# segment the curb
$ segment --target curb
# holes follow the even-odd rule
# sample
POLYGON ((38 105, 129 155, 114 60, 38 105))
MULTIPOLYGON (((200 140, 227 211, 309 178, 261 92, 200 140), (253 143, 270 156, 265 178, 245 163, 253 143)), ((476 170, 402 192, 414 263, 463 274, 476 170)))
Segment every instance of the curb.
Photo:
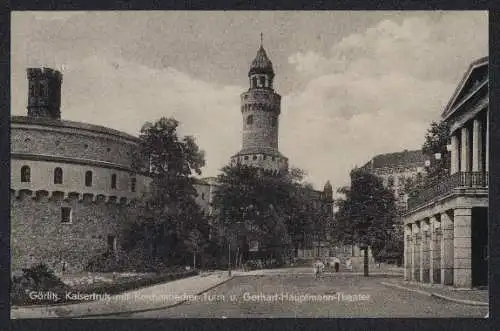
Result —
POLYGON ((432 293, 432 296, 435 297, 445 300, 453 302, 460 303, 467 305, 478 306, 484 306, 488 307, 489 305, 489 303, 485 302, 476 301, 460 299, 457 299, 449 297, 436 293, 432 293))
POLYGON ((430 297, 432 296, 432 294, 426 291, 424 291, 416 289, 409 288, 395 284, 393 284, 385 282, 379 282, 383 285, 400 289, 408 291, 417 293, 430 297))
MULTIPOLYGON (((137 313, 166 309, 178 306, 187 303, 188 299, 181 301, 164 306, 151 308, 141 309, 135 310, 114 312, 104 313, 90 314, 78 315, 70 316, 72 315, 62 316, 58 316, 52 317, 53 316, 38 317, 44 319, 54 319, 69 318, 82 319, 95 317, 118 316, 129 315, 137 313)), ((193 295, 200 295, 213 289, 233 279, 233 276, 221 282, 217 283, 214 285, 193 295)), ((19 317, 21 318, 16 319, 23 319, 23 317, 19 317)))
POLYGON ((383 282, 381 282, 381 284, 387 286, 405 290, 408 291, 414 292, 431 297, 435 297, 444 300, 452 302, 475 306, 484 306, 488 307, 490 303, 484 302, 461 299, 457 299, 433 292, 429 292, 421 290, 414 289, 394 284, 383 282))

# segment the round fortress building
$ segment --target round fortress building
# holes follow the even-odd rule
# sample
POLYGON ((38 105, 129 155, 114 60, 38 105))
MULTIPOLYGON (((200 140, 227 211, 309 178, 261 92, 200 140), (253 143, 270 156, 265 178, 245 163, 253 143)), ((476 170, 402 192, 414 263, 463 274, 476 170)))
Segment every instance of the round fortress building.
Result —
POLYGON ((47 68, 29 68, 27 72, 29 87, 27 116, 13 116, 11 120, 11 183, 12 271, 14 272, 37 263, 46 263, 49 267, 60 271, 64 265, 65 270, 78 271, 83 269, 91 258, 107 251, 119 252, 120 243, 119 226, 135 213, 135 201, 147 190, 148 176, 132 171, 133 156, 139 141, 137 137, 101 126, 62 120, 60 110, 62 77, 61 72, 47 68))

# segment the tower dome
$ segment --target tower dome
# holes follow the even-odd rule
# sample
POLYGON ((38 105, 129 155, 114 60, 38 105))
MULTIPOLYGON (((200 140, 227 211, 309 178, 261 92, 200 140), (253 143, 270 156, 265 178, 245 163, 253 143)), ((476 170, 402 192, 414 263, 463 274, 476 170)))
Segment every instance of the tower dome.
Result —
POLYGON ((249 76, 253 75, 254 74, 267 74, 271 76, 272 77, 274 77, 274 72, 273 68, 272 63, 268 57, 266 52, 261 43, 259 50, 257 52, 256 56, 252 62, 250 68, 248 75, 249 76))

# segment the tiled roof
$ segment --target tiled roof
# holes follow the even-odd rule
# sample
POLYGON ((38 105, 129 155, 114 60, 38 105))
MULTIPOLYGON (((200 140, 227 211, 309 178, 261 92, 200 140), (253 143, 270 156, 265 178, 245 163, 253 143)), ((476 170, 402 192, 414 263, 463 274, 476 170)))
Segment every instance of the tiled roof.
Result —
POLYGON ((413 165, 417 165, 424 166, 425 161, 427 158, 422 152, 421 150, 416 150, 410 151, 404 150, 406 151, 394 153, 382 154, 376 156, 362 167, 364 169, 374 169, 388 167, 406 166, 413 165))

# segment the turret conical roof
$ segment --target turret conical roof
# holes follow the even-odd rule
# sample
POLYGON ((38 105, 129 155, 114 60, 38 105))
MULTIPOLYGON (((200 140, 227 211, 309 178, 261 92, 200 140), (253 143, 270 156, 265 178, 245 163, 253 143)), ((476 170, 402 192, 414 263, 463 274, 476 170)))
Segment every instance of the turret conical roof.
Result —
POLYGON ((258 51, 256 56, 252 62, 250 67, 249 74, 247 75, 258 74, 258 73, 265 74, 269 74, 273 76, 274 76, 274 73, 272 63, 268 57, 262 45, 261 45, 258 51))

